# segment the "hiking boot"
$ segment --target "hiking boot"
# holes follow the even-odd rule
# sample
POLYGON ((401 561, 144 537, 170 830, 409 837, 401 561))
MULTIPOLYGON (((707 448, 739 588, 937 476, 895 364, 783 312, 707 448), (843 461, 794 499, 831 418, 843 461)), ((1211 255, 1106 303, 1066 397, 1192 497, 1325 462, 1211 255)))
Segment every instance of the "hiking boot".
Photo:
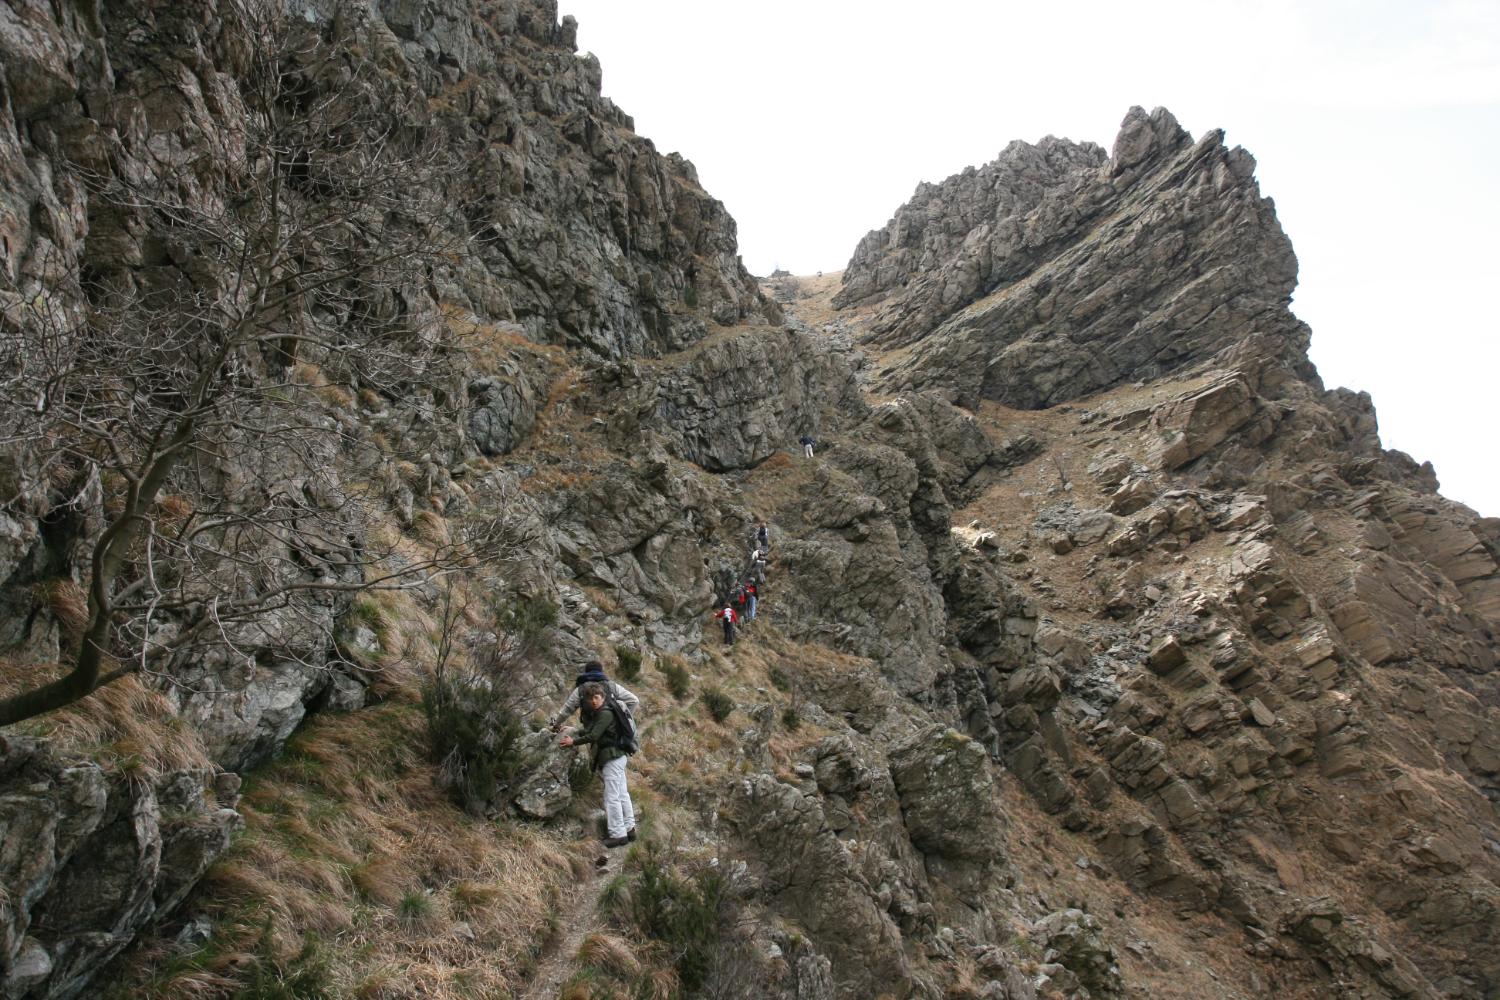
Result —
POLYGON ((626 840, 629 842, 635 842, 637 839, 637 830, 633 825, 626 834, 626 840))
POLYGON ((624 846, 630 842, 627 835, 622 837, 610 837, 603 839, 602 843, 607 848, 615 848, 624 846))

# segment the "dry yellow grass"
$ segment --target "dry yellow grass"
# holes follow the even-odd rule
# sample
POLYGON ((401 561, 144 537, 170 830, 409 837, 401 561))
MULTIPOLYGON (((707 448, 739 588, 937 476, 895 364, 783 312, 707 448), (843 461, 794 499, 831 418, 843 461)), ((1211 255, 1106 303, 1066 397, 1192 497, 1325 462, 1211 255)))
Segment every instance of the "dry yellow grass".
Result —
POLYGON ((87 626, 89 615, 87 595, 81 585, 71 579, 59 578, 38 585, 38 597, 57 620, 65 637, 75 641, 83 632, 87 626))
MULTIPOLYGON (((24 724, 25 731, 48 738, 59 751, 91 757, 108 766, 122 768, 144 777, 179 769, 215 769, 195 731, 180 720, 168 698, 138 675, 129 675, 66 707, 24 724)), ((25 664, 0 658, 0 691, 18 691, 63 672, 60 665, 25 664)))
POLYGON ((597 968, 623 979, 634 979, 641 971, 641 962, 635 955, 638 945, 611 934, 597 933, 588 937, 579 948, 577 957, 580 963, 597 968))
POLYGON ((215 921, 215 941, 191 961, 167 962, 169 944, 159 940, 133 954, 124 971, 122 996, 148 996, 169 1000, 233 995, 254 971, 271 963, 292 970, 310 941, 338 942, 322 952, 330 985, 361 997, 421 997, 439 1000, 514 990, 523 980, 551 923, 560 889, 574 880, 581 861, 573 848, 538 828, 475 820, 454 807, 436 790, 434 767, 424 758, 421 714, 414 705, 391 703, 365 712, 315 718, 293 740, 280 760, 250 780, 241 804, 247 831, 206 877, 195 904, 215 921))

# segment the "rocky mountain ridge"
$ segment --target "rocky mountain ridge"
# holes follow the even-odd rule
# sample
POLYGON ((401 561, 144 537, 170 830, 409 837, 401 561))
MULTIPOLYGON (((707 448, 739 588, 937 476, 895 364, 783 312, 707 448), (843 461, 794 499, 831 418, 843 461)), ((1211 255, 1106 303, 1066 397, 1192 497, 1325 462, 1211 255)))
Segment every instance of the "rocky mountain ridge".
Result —
MULTIPOLYGON (((422 686, 459 656, 484 673, 517 635, 545 632, 549 652, 514 680, 534 716, 590 653, 645 654, 646 751, 631 765, 649 823, 625 896, 581 950, 568 996, 708 994, 753 997, 1486 997, 1500 990, 1496 629, 1500 621, 1500 524, 1440 498, 1432 470, 1381 448, 1369 397, 1321 387, 1304 354, 1309 331, 1287 309, 1296 263, 1244 152, 1187 136, 1167 112, 1131 111, 1112 152, 1057 140, 1011 145, 996 163, 929 186, 857 249, 840 290, 805 278, 782 315, 735 259, 733 225, 680 158, 661 158, 600 93, 598 63, 573 54, 574 26, 549 1, 290 6, 314 53, 337 37, 353 78, 375 65, 477 169, 447 175, 433 195, 470 228, 399 290, 401 321, 459 362, 387 384, 331 353, 279 393, 339 431, 316 451, 335 483, 298 479, 297 490, 370 492, 354 541, 297 550, 309 575, 421 563, 499 510, 515 543, 497 559, 455 565, 394 592, 328 599, 160 673, 130 677, 57 722, 7 728, 0 749, 0 973, 5 996, 226 995, 273 980, 312 995, 439 996, 521 989, 575 872, 562 854, 587 834, 585 803, 546 731, 524 733, 525 766, 486 788, 478 821, 433 792, 445 772, 422 754, 422 686), (760 516, 773 523, 773 570, 760 621, 733 650, 720 650, 706 618, 760 516), (715 890, 716 963, 694 967, 641 909, 671 874, 715 890), (669 667, 731 698, 732 714, 712 719, 669 689, 669 667), (501 878, 472 865, 500 845, 533 861, 501 878), (528 630, 515 609, 552 601, 557 621, 528 630), (807 432, 820 439, 814 462, 785 454, 807 432)), ((163 253, 161 223, 100 196, 87 168, 131 174, 158 148, 221 150, 253 77, 240 7, 144 4, 92 9, 10 4, 0 25, 5 64, 5 337, 24 346, 38 295, 98 309, 88 278, 106 267, 142 284, 202 268, 178 248, 163 253)), ((23 682, 77 641, 67 596, 87 571, 75 556, 110 517, 110 480, 85 502, 70 480, 29 486, 5 505, 6 683, 23 682)), ((285 458, 274 443, 208 462, 232 480, 285 458)), ((202 482, 180 479, 155 524, 205 502, 202 482)), ((6 481, 31 483, 26 449, 8 445, 6 481)), ((235 171, 208 155, 207 202, 235 171)))

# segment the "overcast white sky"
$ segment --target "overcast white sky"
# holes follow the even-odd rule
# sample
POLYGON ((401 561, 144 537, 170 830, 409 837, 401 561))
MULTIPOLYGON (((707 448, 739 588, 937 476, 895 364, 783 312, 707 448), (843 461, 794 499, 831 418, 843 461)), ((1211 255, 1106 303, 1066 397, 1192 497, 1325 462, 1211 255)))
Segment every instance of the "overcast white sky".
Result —
POLYGON ((1495 439, 1500 408, 1500 93, 1500 0, 1063 0, 1049 4, 1003 0, 762 0, 750 5, 690 0, 559 0, 580 21, 579 46, 602 59, 605 91, 664 152, 679 151, 697 165, 702 183, 736 217, 745 265, 753 272, 839 270, 865 232, 883 225, 918 185, 992 160, 1009 141, 1052 134, 1109 147, 1129 106, 1166 106, 1195 137, 1217 126, 1256 156, 1262 193, 1272 197, 1302 265, 1293 309, 1314 329, 1312 355, 1326 384, 1368 390, 1375 398, 1384 444, 1435 464, 1444 494, 1500 517, 1500 466, 1495 439))

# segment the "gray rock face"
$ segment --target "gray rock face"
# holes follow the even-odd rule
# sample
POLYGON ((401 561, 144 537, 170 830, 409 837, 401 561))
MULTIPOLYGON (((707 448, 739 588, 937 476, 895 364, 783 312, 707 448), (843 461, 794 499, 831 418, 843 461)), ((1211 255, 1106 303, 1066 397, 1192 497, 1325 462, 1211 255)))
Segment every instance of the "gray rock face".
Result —
POLYGON ((1098 147, 1048 138, 1036 147, 1014 142, 993 164, 923 188, 885 229, 866 236, 846 269, 839 305, 882 302, 867 337, 884 347, 909 346, 909 351, 878 375, 886 389, 940 387, 962 405, 989 398, 1022 408, 1045 407, 1126 382, 1170 372, 1259 332, 1296 357, 1305 349, 1308 332, 1287 309, 1296 276, 1296 261, 1268 200, 1261 198, 1253 177, 1254 159, 1241 148, 1225 149, 1216 130, 1195 144, 1164 109, 1148 115, 1136 107, 1127 116, 1109 161, 1098 147))
POLYGON ((929 876, 952 884, 959 892, 975 900, 1003 880, 1005 828, 997 803, 998 792, 989 772, 989 759, 981 744, 952 730, 934 727, 920 731, 890 750, 891 775, 900 798, 903 819, 913 843, 926 857, 929 876))
POLYGON ((693 483, 668 475, 666 464, 646 461, 633 466, 620 463, 608 466, 567 494, 557 496, 555 508, 548 511, 561 557, 579 579, 613 588, 633 613, 647 620, 693 616, 713 603, 713 589, 701 550, 700 523, 718 519, 717 511, 709 497, 693 483))
POLYGON ((529 735, 524 739, 523 752, 537 765, 522 776, 517 789, 510 790, 512 806, 523 816, 534 819, 548 819, 561 813, 571 802, 572 792, 569 780, 570 755, 557 750, 555 737, 546 729, 529 735))
POLYGON ((744 780, 735 803, 735 825, 741 836, 754 845, 768 866, 763 881, 766 891, 799 920, 819 949, 832 960, 839 997, 873 996, 883 992, 905 997, 910 991, 911 971, 900 947, 901 934, 889 917, 881 911, 850 850, 828 827, 818 796, 807 795, 769 775, 760 775, 744 780))
POLYGON ((106 773, 94 764, 68 764, 35 740, 0 738, 0 883, 7 891, 0 899, 0 985, 5 995, 40 1000, 64 1000, 85 995, 96 968, 124 948, 147 923, 171 912, 223 850, 242 821, 233 807, 237 783, 217 783, 212 772, 178 771, 144 782, 106 773))
POLYGON ((864 409, 851 369, 812 341, 807 335, 783 329, 752 328, 719 334, 698 347, 658 381, 655 420, 669 430, 675 455, 715 472, 752 467, 779 450, 793 450, 802 434, 819 433, 825 409, 856 413, 864 409))
MULTIPOLYGON (((926 570, 927 550, 915 536, 905 545, 900 531, 906 520, 879 499, 865 492, 857 479, 827 467, 819 469, 803 503, 807 523, 790 527, 793 535, 778 546, 777 560, 788 577, 796 580, 796 589, 785 596, 793 629, 811 634, 834 631, 836 643, 852 652, 876 658, 898 689, 911 695, 925 696, 944 667, 941 650, 943 599, 926 570)), ((841 450, 838 461, 863 477, 879 477, 898 492, 917 488, 917 479, 906 457, 890 448, 841 450)))
POLYGON ((504 371, 499 375, 483 376, 472 381, 468 386, 469 408, 467 429, 470 442, 485 456, 497 456, 509 453, 527 436, 535 425, 538 409, 545 395, 544 375, 536 370, 536 365, 525 366, 513 360, 506 363, 504 371))
POLYGON ((1069 909, 1050 914, 1037 922, 1032 931, 1046 949, 1045 960, 1061 966, 1092 1000, 1117 1000, 1126 996, 1124 985, 1114 954, 1102 937, 1099 922, 1091 915, 1076 909, 1069 909))
POLYGON ((721 203, 703 192, 692 164, 677 155, 661 156, 649 141, 635 135, 631 119, 600 93, 601 67, 595 57, 576 55, 576 21, 559 24, 556 0, 525 0, 502 4, 481 19, 453 0, 413 2, 380 2, 368 32, 390 39, 383 47, 404 73, 449 106, 440 114, 472 136, 479 169, 456 179, 449 195, 466 206, 473 226, 487 232, 481 248, 449 277, 446 299, 486 317, 517 321, 534 340, 563 342, 611 359, 681 348, 704 335, 704 317, 725 325, 776 310, 763 299, 737 258, 736 227, 721 203), (462 81, 459 99, 443 96, 462 81))

